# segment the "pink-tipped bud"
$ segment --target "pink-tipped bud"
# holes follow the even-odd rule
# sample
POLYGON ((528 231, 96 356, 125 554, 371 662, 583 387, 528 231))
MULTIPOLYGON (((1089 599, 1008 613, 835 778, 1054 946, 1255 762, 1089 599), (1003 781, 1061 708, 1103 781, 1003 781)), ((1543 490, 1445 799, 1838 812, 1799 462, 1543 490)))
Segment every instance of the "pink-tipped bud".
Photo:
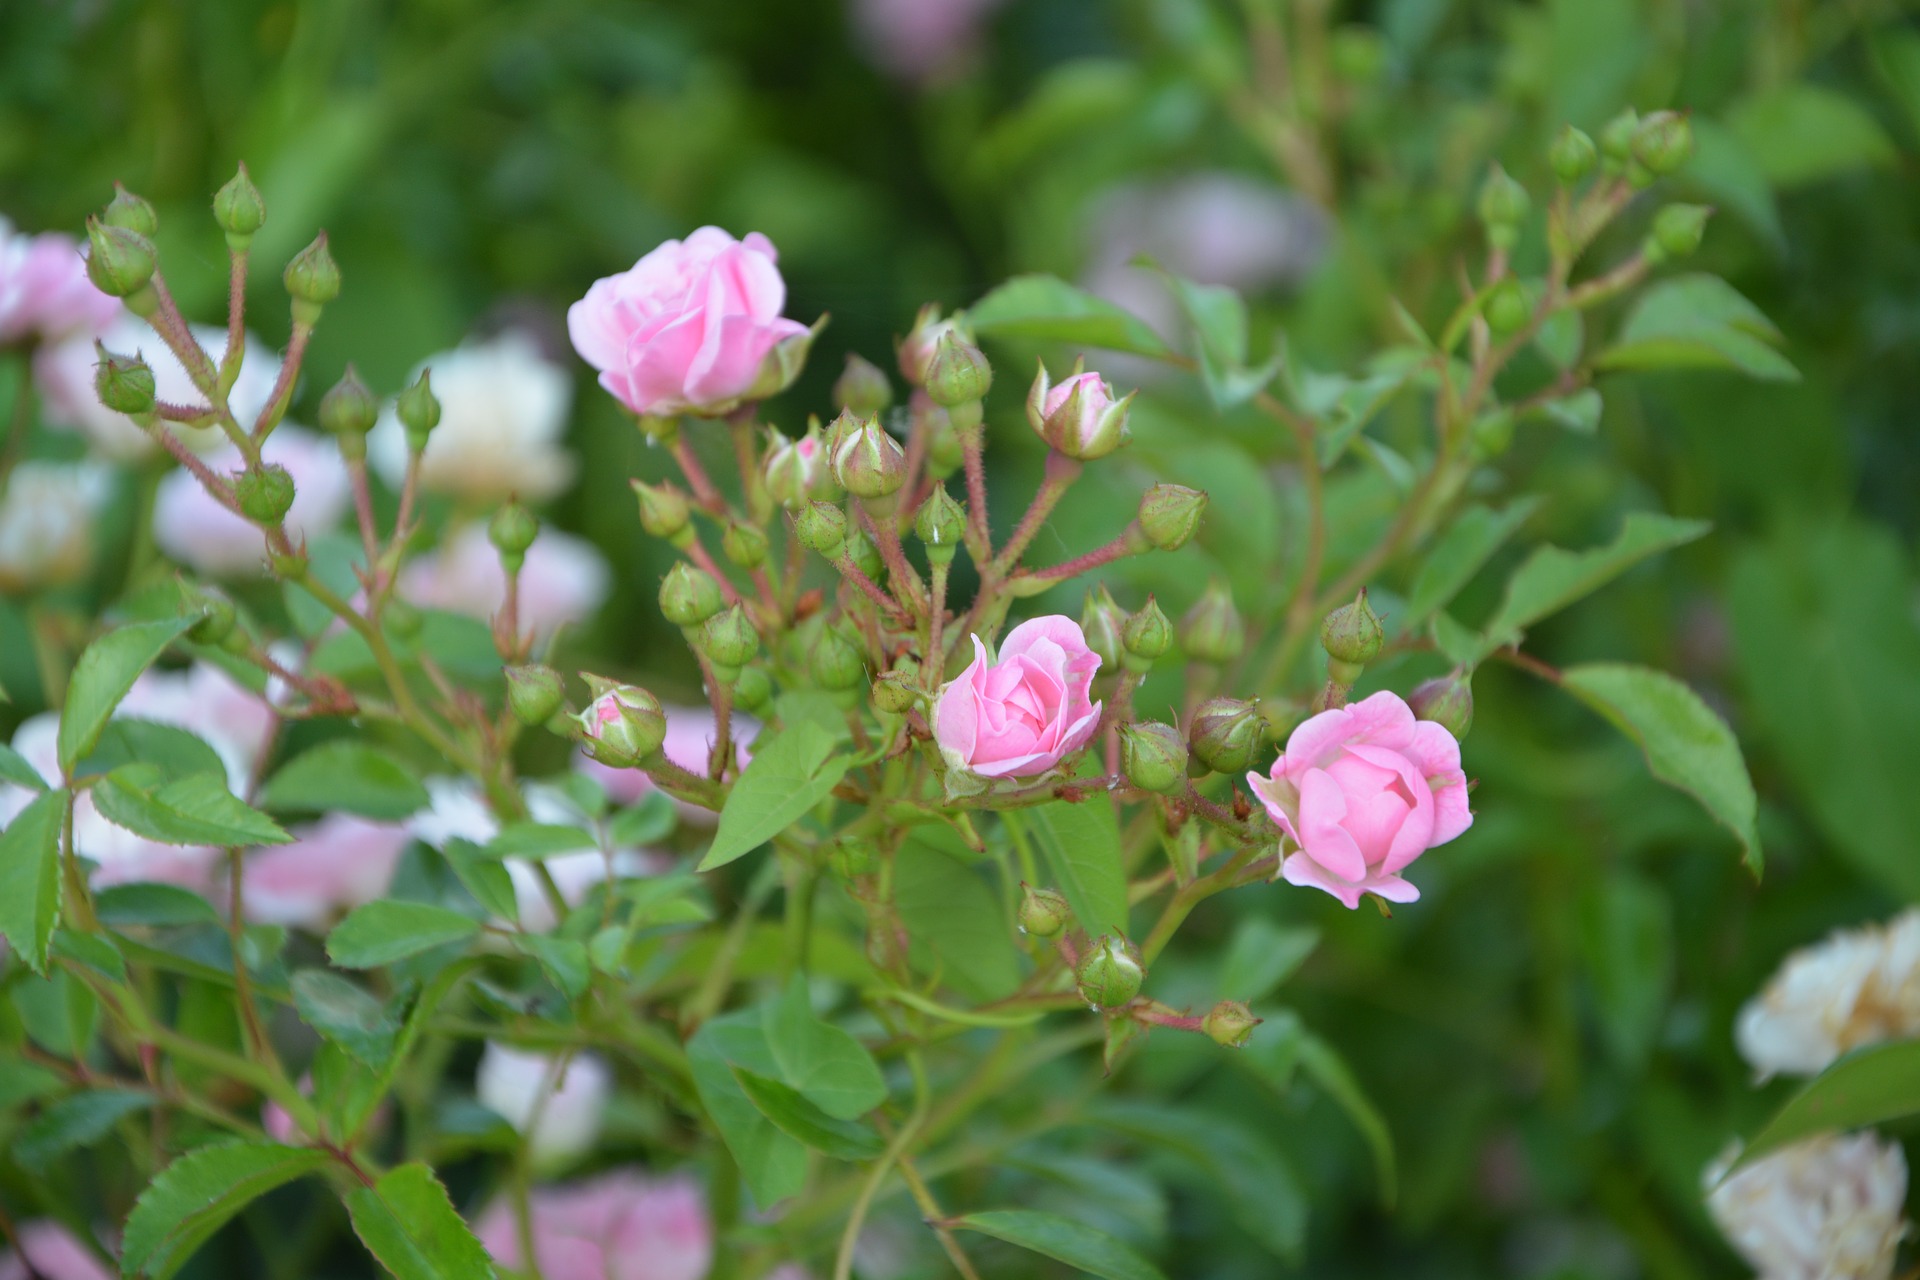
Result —
POLYGON ((1079 460, 1093 460, 1111 453, 1129 439, 1128 412, 1135 393, 1116 398, 1112 389, 1097 373, 1085 372, 1078 363, 1072 376, 1054 385, 1042 363, 1028 395, 1027 410, 1030 426, 1056 451, 1079 460))

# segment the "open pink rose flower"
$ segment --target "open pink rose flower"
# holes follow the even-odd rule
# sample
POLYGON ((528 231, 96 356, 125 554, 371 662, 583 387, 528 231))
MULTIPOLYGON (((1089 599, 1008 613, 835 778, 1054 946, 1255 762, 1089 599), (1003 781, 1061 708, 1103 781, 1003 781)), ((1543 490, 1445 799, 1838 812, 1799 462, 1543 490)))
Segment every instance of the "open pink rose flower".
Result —
MULTIPOLYGON (((536 1188, 531 1194, 532 1251, 544 1280, 703 1280, 713 1261, 713 1230, 702 1194, 695 1182, 683 1177, 656 1179, 623 1169, 578 1183, 536 1188)), ((494 1260, 504 1266, 525 1269, 522 1243, 511 1201, 504 1195, 492 1203, 476 1224, 476 1234, 494 1260)))
POLYGON ((993 661, 978 636, 973 637, 975 660, 942 690, 934 710, 934 735, 950 766, 986 778, 1033 776, 1046 772, 1086 745, 1097 725, 1102 704, 1091 701, 1091 685, 1102 659, 1089 648, 1079 625, 1063 615, 1051 615, 1026 621, 1008 634, 993 661))
POLYGON ((1393 902, 1414 902, 1420 892, 1399 874, 1421 854, 1462 834, 1473 822, 1457 740, 1441 725, 1416 719, 1407 704, 1393 692, 1381 691, 1351 706, 1326 711, 1297 726, 1267 777, 1249 772, 1247 780, 1273 820, 1300 848, 1284 860, 1281 873, 1289 883, 1323 889, 1354 909, 1365 892, 1393 902))
POLYGON ((636 414, 717 414, 732 408, 754 391, 767 361, 783 343, 804 341, 807 327, 782 315, 786 292, 773 245, 759 232, 738 240, 718 227, 706 226, 692 233, 685 241, 671 240, 651 251, 626 272, 598 280, 568 311, 569 335, 582 358, 599 371, 601 385, 636 414))

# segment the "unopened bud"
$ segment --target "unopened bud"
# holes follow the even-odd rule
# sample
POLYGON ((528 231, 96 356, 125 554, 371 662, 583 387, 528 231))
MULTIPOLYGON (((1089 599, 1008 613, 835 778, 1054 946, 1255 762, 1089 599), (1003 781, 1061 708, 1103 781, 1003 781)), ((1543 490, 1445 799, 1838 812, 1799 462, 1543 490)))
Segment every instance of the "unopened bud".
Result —
POLYGON ((684 628, 699 626, 720 612, 725 603, 723 593, 717 581, 704 571, 683 561, 675 564, 665 577, 659 596, 659 603, 663 614, 671 623, 684 628))
POLYGON ((1203 1030, 1216 1043, 1224 1047, 1243 1047, 1248 1041, 1254 1028, 1263 1020, 1255 1017, 1244 1003, 1237 1001, 1222 1001, 1214 1006, 1203 1018, 1203 1030))
POLYGON ((1081 630, 1089 648, 1101 658, 1103 668, 1111 672, 1120 666, 1125 652, 1123 633, 1127 617, 1114 600, 1105 585, 1094 586, 1088 595, 1080 619, 1081 630))
POLYGON ((760 640, 757 630, 742 604, 737 603, 709 617, 700 629, 699 646, 724 681, 730 683, 732 676, 758 653, 760 640))
POLYGON ((1526 325, 1532 314, 1532 306, 1525 289, 1517 280, 1509 278, 1499 284, 1485 303, 1484 314, 1489 327, 1496 336, 1505 336, 1516 332, 1526 325))
POLYGON ((1702 241, 1707 223, 1713 211, 1710 207, 1696 204, 1673 204, 1664 207, 1655 215, 1650 239, 1663 257, 1677 258, 1689 256, 1698 249, 1702 241))
POLYGON ((1456 740, 1464 739, 1472 724, 1474 705, 1469 676, 1457 671, 1448 675, 1426 681, 1416 687, 1407 700, 1417 719, 1435 723, 1446 729, 1456 740))
POLYGON ((964 466, 966 445, 961 432, 946 409, 926 399, 924 392, 916 392, 916 399, 922 402, 915 407, 914 414, 927 438, 926 461, 928 473, 937 480, 944 480, 964 466))
POLYGON ((1057 936, 1072 919, 1071 908, 1066 898, 1054 890, 1029 886, 1023 883, 1023 898, 1018 910, 1019 927, 1025 933, 1038 938, 1051 938, 1057 936))
POLYGON ((1616 176, 1623 172, 1627 163, 1632 157, 1634 142, 1640 123, 1638 115, 1631 107, 1609 120, 1599 134, 1599 147, 1603 161, 1602 170, 1610 176, 1616 176))
POLYGON ((495 511, 488 524, 489 539, 511 571, 516 571, 539 533, 539 520, 525 507, 517 502, 510 501, 495 511))
POLYGON ((656 754, 660 750, 666 735, 666 717, 658 700, 646 690, 630 685, 617 684, 598 677, 586 676, 587 681, 596 691, 596 697, 579 716, 585 749, 596 761, 614 767, 629 767, 656 754))
POLYGON ((777 432, 764 464, 764 477, 769 494, 789 511, 798 511, 811 501, 830 500, 838 496, 839 486, 829 464, 827 447, 818 427, 814 424, 799 441, 791 441, 777 432))
POLYGON ((1245 645, 1245 624, 1234 605, 1229 589, 1223 581, 1214 578, 1196 603, 1183 617, 1180 629, 1182 645, 1189 657, 1197 661, 1223 665, 1238 659, 1245 645))
POLYGON ((1142 790, 1159 793, 1170 793, 1184 789, 1187 778, 1188 745, 1177 729, 1168 724, 1152 721, 1139 721, 1122 726, 1120 731, 1122 768, 1128 780, 1142 790))
POLYGON ((1076 974, 1079 993, 1094 1008, 1104 1011, 1122 1007, 1134 999, 1143 984, 1145 972, 1137 953, 1124 939, 1103 936, 1080 962, 1076 974))
POLYGON ((149 239, 157 233, 158 222, 154 207, 143 198, 130 192, 116 181, 114 197, 102 212, 101 219, 106 225, 127 229, 149 239))
POLYGON ((926 304, 917 314, 914 326, 898 345, 898 361, 901 371, 909 383, 915 386, 924 386, 937 345, 942 336, 950 332, 956 332, 970 340, 972 335, 952 318, 942 319, 937 304, 926 304))
POLYGON ((1173 642, 1172 625, 1150 595, 1145 605, 1138 611, 1127 618, 1122 628, 1123 662, 1129 669, 1143 672, 1168 651, 1173 642))
POLYGON ((140 355, 124 356, 108 352, 101 343, 96 342, 95 391, 102 405, 119 413, 137 416, 153 412, 156 401, 156 384, 153 372, 140 355))
POLYGON ((853 414, 856 418, 877 417, 889 407, 893 397, 892 388, 885 372, 859 355, 849 352, 844 370, 832 387, 832 399, 838 409, 853 414))
POLYGON ((1201 703, 1191 719, 1188 740, 1193 755, 1205 767, 1218 773, 1236 775, 1251 767, 1266 735, 1267 725, 1253 702, 1226 697, 1216 697, 1201 703))
POLYGON ((873 682, 871 696, 875 709, 884 714, 894 716, 904 715, 921 702, 923 694, 908 676, 898 671, 890 671, 873 682))
POLYGON ((809 672, 818 686, 833 692, 856 688, 865 678, 865 660, 860 648, 837 627, 829 625, 821 627, 809 653, 809 672))
POLYGON ((750 570, 764 563, 769 552, 769 541, 766 534, 756 526, 730 521, 722 536, 722 550, 730 562, 742 568, 750 570))
POLYGON ((1128 424, 1129 409, 1135 393, 1116 398, 1112 388, 1099 374, 1084 371, 1083 365, 1077 362, 1072 376, 1055 385, 1042 362, 1026 399, 1029 424, 1052 449, 1077 460, 1095 460, 1112 452, 1130 439, 1128 424))
POLYGON ((983 352, 957 331, 950 330, 940 335, 927 366, 925 384, 928 395, 938 404, 949 407, 983 399, 991 386, 993 372, 983 352))
POLYGON ((199 597, 195 602, 201 610, 201 616, 187 629, 186 636, 191 642, 218 647, 234 632, 237 624, 237 613, 233 604, 223 596, 208 593, 199 597))
POLYGON ((880 580, 883 569, 883 562, 879 551, 873 540, 862 529, 849 529, 844 545, 844 552, 864 575, 876 582, 880 580))
POLYGON ((1481 188, 1477 204, 1478 215, 1486 229, 1490 245, 1502 249, 1510 249, 1518 242, 1521 226, 1527 218, 1530 208, 1530 199, 1524 187, 1505 173, 1504 169, 1495 163, 1481 188))
POLYGON ((265 464, 259 468, 236 473, 233 478, 236 499, 243 515, 254 522, 268 526, 278 525, 286 516, 295 500, 295 483, 285 467, 275 464, 265 464))
POLYGON ((1340 662, 1363 666, 1377 657, 1384 645, 1385 635, 1381 621, 1368 605, 1363 588, 1353 602, 1335 609, 1326 616, 1321 629, 1322 644, 1331 658, 1340 662))
POLYGON ((341 287, 341 274, 328 248, 326 232, 322 231, 288 263, 283 276, 285 286, 295 303, 296 322, 303 320, 310 325, 317 317, 319 308, 338 297, 341 287))
POLYGON ((86 269, 90 280, 102 292, 115 297, 125 298, 146 287, 156 269, 157 259, 153 244, 143 235, 126 227, 110 226, 95 218, 89 218, 87 224, 89 247, 86 269))
POLYGON ((319 406, 318 421, 324 430, 342 437, 364 437, 373 427, 378 417, 378 404, 372 393, 358 378, 354 367, 349 364, 340 380, 324 394, 319 406))
POLYGON ((213 212, 215 220, 227 237, 229 246, 237 250, 243 249, 266 220, 266 211, 263 199, 249 177, 246 167, 242 162, 234 176, 216 192, 213 202, 213 212))
POLYGON ((688 498, 677 486, 665 481, 658 485, 649 485, 635 478, 630 483, 638 501, 639 519, 643 530, 650 535, 677 544, 689 525, 690 509, 688 498))
POLYGON ((847 523, 844 514, 839 507, 827 502, 813 502, 799 512, 795 519, 795 535, 803 545, 829 559, 836 559, 846 539, 847 523))
POLYGON ((430 386, 430 370, 423 369, 415 383, 403 390, 396 399, 396 414, 403 426, 411 452, 418 454, 424 451, 430 434, 440 421, 441 407, 430 386))
POLYGON ((866 500, 883 499, 897 492, 905 482, 907 465, 904 453, 899 444, 881 428, 877 421, 868 418, 852 430, 844 431, 834 447, 832 465, 834 476, 849 493, 866 500))
POLYGON ((1654 175, 1665 176, 1680 169, 1692 155, 1694 144, 1690 122, 1684 113, 1661 109, 1642 118, 1632 140, 1632 156, 1654 175))
POLYGON ((564 686, 562 676, 550 666, 534 663, 507 667, 504 672, 507 683, 507 700, 514 715, 522 723, 529 726, 544 725, 564 704, 564 686))
POLYGON ((773 689, 771 677, 761 666, 756 664, 743 667, 733 683, 733 699, 736 706, 748 712, 758 712, 765 708, 772 699, 773 689))
POLYGON ((1159 550, 1172 551, 1185 545, 1194 535, 1208 504, 1208 495, 1204 492, 1176 484, 1158 483, 1147 489, 1140 503, 1137 519, 1148 541, 1159 550))
POLYGON ((1571 124, 1566 124, 1556 137, 1549 150, 1549 163, 1561 182, 1568 185, 1577 183, 1591 172, 1598 158, 1597 149, 1593 140, 1588 134, 1571 124))
POLYGON ((916 515, 915 532, 925 547, 930 562, 937 565, 950 562, 963 537, 966 519, 965 509, 942 486, 936 485, 916 515))

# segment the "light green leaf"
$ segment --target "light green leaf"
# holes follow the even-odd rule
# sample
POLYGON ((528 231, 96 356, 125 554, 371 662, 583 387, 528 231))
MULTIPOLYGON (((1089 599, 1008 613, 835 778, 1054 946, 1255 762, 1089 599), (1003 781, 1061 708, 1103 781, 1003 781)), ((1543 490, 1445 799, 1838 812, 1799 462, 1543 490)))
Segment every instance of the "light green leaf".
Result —
POLYGON ((831 1116, 849 1121, 864 1115, 885 1101, 887 1094, 884 1078, 866 1048, 848 1032, 816 1017, 811 1007, 806 977, 795 972, 778 999, 763 1005, 764 1032, 778 1070, 777 1076, 831 1116))
POLYGON ((428 806, 431 798, 412 769, 394 756, 361 742, 341 738, 312 748, 279 769, 267 782, 258 800, 262 807, 274 811, 347 812, 378 820, 394 821, 405 818, 428 806))
POLYGON ((1612 544, 1576 553, 1549 546, 1539 547, 1516 571, 1508 584, 1503 604, 1485 629, 1490 642, 1496 645, 1516 643, 1525 628, 1589 594, 1647 557, 1702 537, 1711 527, 1708 522, 1675 518, 1652 513, 1629 513, 1612 544))
POLYGON ((1786 238, 1774 192, 1756 159, 1737 135, 1723 124, 1696 113, 1691 117, 1697 150, 1678 178, 1690 189, 1697 189, 1707 202, 1745 221, 1775 252, 1785 252, 1786 238))
POLYGON ((395 1280, 488 1280, 496 1274, 492 1261, 453 1205, 445 1188, 426 1164, 412 1161, 384 1173, 372 1187, 360 1186, 344 1198, 356 1235, 395 1280))
POLYGON ((1100 794, 1080 803, 1055 802, 1022 811, 1007 811, 1001 815, 1008 824, 1026 832, 1040 849, 1081 925, 1091 935, 1127 936, 1128 912, 1126 877, 1122 862, 1117 819, 1112 804, 1100 794))
POLYGON ((59 867, 59 845, 69 796, 64 790, 54 790, 37 795, 0 833, 0 934, 35 973, 45 973, 49 943, 60 916, 62 888, 59 867))
POLYGON ((456 877, 482 908, 495 918, 517 923, 519 919, 518 896, 509 871, 501 859, 493 856, 466 840, 456 838, 448 840, 442 853, 456 877))
POLYGON ((214 748, 198 735, 176 726, 134 718, 116 717, 107 723, 96 746, 74 770, 75 780, 102 775, 129 764, 146 764, 156 767, 164 780, 170 781, 198 773, 226 774, 226 765, 214 748))
POLYGON ((58 756, 62 770, 70 774, 75 765, 93 751, 110 716, 141 674, 198 618, 189 617, 128 624, 98 637, 82 653, 69 680, 58 731, 58 756))
POLYGON ((1146 323, 1120 307, 1051 275, 1017 275, 988 294, 965 313, 977 336, 1034 339, 1115 350, 1161 359, 1175 354, 1146 323))
POLYGON ((966 862, 959 839, 942 830, 918 829, 903 842, 895 860, 894 903, 911 940, 915 967, 937 975, 945 985, 976 1000, 989 1001, 1011 994, 1022 978, 1011 925, 1002 904, 975 866, 966 862))
POLYGON ((678 816, 671 799, 662 792, 651 791, 639 801, 623 810, 612 819, 607 828, 608 840, 616 848, 642 848, 658 844, 672 834, 678 823, 678 816))
POLYGON ((1219 990, 1221 997, 1250 1004, 1259 1002, 1290 977, 1318 945, 1322 933, 1315 927, 1279 925, 1263 916, 1247 916, 1236 928, 1222 963, 1219 990))
POLYGON ((568 1000, 577 1000, 586 992, 591 976, 591 965, 586 943, 576 939, 534 934, 521 934, 516 937, 516 943, 522 950, 536 959, 549 978, 568 1000))
POLYGON ((1505 541, 1529 518, 1539 505, 1538 498, 1523 498, 1498 511, 1476 505, 1461 513, 1427 555, 1414 582, 1398 623, 1403 633, 1412 634, 1435 612, 1444 607, 1466 586, 1505 541))
POLYGON ((688 1062, 699 1098, 740 1169, 756 1206, 764 1210, 799 1192, 805 1184, 808 1159, 808 1147, 774 1125, 743 1091, 732 1067, 736 1065, 768 1078, 780 1075, 763 1030, 761 1010, 747 1009, 708 1020, 687 1043, 688 1062))
POLYGON ((9 746, 0 743, 0 782, 10 783, 34 791, 45 791, 48 784, 30 764, 9 746))
POLYGON ((1531 412, 1567 430, 1584 435, 1591 435, 1597 432, 1604 410, 1604 401, 1599 391, 1589 387, 1540 402, 1531 412))
POLYGON ((1105 1280, 1166 1280, 1160 1271, 1130 1247, 1112 1237, 1076 1221, 1050 1213, 1027 1210, 1010 1209, 985 1211, 961 1216, 950 1223, 953 1228, 977 1232, 1048 1257, 1105 1280))
POLYGON ((1845 94, 1813 83, 1783 85, 1742 100, 1728 113, 1727 122, 1758 162, 1767 179, 1776 187, 1789 188, 1813 183, 1860 169, 1891 164, 1896 152, 1871 114, 1845 94))
POLYGON ((771 742, 760 740, 745 770, 732 787, 723 806, 713 843, 696 869, 704 872, 727 864, 778 835, 807 814, 831 793, 851 764, 850 757, 834 755, 837 740, 812 722, 801 722, 781 731, 771 742))
POLYGON ((1920 1039, 1906 1039, 1859 1049, 1835 1062, 1788 1101, 1743 1151, 1735 1168, 1815 1134, 1858 1129, 1920 1114, 1920 1039))
POLYGON ((1642 293, 1612 346, 1601 352, 1593 363, 1597 369, 1626 370, 1688 368, 1731 369, 1761 380, 1799 381, 1799 371, 1774 348, 1783 340, 1777 329, 1750 301, 1718 277, 1694 273, 1662 281, 1642 293))
POLYGON ((355 909, 330 932, 327 941, 328 955, 337 966, 361 969, 379 967, 432 948, 472 938, 481 929, 479 921, 453 910, 428 903, 378 899, 355 909))
POLYGON ((1713 817, 1737 836, 1744 848, 1744 861, 1757 878, 1762 871, 1762 854, 1756 828, 1757 800, 1740 748, 1730 728, 1689 687, 1665 673, 1625 664, 1595 664, 1567 669, 1562 675, 1563 685, 1623 731, 1640 746, 1655 777, 1695 796, 1713 817))
POLYGON ((55 1160, 78 1147, 89 1146, 106 1136, 122 1118, 152 1106, 153 1096, 142 1090, 104 1089, 74 1094, 49 1106, 13 1137, 9 1155, 28 1170, 43 1171, 55 1160))
MULTIPOLYGON (((1570 308, 1560 308, 1550 313, 1540 327, 1533 340, 1534 347, 1555 367, 1562 370, 1572 369, 1577 363, 1584 343, 1585 329, 1581 312, 1570 308)), ((1528 300, 1530 305, 1537 306, 1543 291, 1538 281, 1528 281, 1528 300)))
POLYGON ((306 1023, 374 1071, 383 1067, 392 1055, 399 1029, 397 1021, 376 997, 348 979, 324 969, 310 968, 295 972, 289 982, 297 1012, 306 1023))
POLYGON ((291 843, 292 837, 273 820, 228 792, 225 774, 201 773, 166 782, 158 766, 136 763, 118 768, 95 784, 91 794, 101 815, 122 828, 164 844, 188 846, 245 847, 291 843))
POLYGON ((1202 382, 1216 409, 1228 409, 1253 397, 1273 379, 1283 364, 1278 354, 1256 368, 1248 368, 1249 321, 1245 302, 1236 291, 1227 286, 1201 284, 1166 271, 1141 258, 1135 265, 1148 265, 1167 284, 1192 328, 1197 341, 1199 370, 1202 382))
POLYGON ((817 1106, 799 1091, 775 1079, 735 1066, 733 1072, 741 1090, 766 1118, 784 1133, 810 1147, 834 1158, 847 1161, 864 1161, 879 1155, 885 1144, 869 1126, 832 1116, 817 1106))
POLYGON ((238 1139, 202 1146, 177 1159, 158 1174, 139 1197, 127 1219, 122 1244, 122 1269, 125 1276, 168 1280, 207 1239, 251 1201, 269 1191, 324 1167, 332 1157, 322 1150, 238 1139))
POLYGON ((536 859, 597 848, 599 843, 593 833, 583 828, 571 825, 526 822, 507 824, 486 846, 487 855, 498 858, 513 857, 536 859))

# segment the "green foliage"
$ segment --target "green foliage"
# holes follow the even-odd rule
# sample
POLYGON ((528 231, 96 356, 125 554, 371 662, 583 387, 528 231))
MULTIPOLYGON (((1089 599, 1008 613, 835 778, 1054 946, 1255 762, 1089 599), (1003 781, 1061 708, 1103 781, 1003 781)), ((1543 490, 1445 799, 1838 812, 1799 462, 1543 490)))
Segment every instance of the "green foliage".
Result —
POLYGON ((191 623, 190 618, 134 623, 114 629, 88 646, 76 663, 69 682, 59 729, 59 758, 62 769, 70 772, 78 762, 93 751, 115 708, 140 676, 191 623))
POLYGON ((271 811, 345 811, 380 820, 401 820, 429 804, 428 794, 410 768, 390 754, 360 743, 342 740, 320 745, 289 761, 269 778, 260 795, 260 804, 271 811))
POLYGON ((227 1140, 200 1147, 169 1163, 144 1190, 128 1217, 122 1247, 122 1271, 126 1276, 166 1280, 178 1271, 213 1233, 254 1199, 275 1188, 318 1170, 329 1160, 325 1152, 258 1141, 227 1140))
POLYGON ((1004 1209, 969 1213, 954 1220, 953 1227, 983 1234, 1065 1263, 1085 1273, 1109 1280, 1165 1280, 1160 1271, 1126 1245, 1096 1230, 1065 1217, 1030 1210, 1004 1209))
POLYGON ((837 739, 811 722, 801 722, 759 748, 729 795, 712 844, 697 867, 703 871, 723 866, 772 839, 826 798, 851 765, 849 758, 836 754, 837 739))
POLYGON ((0 831, 0 934, 37 974, 45 971, 48 947, 60 914, 62 890, 59 865, 61 830, 72 800, 64 790, 40 793, 0 831))
POLYGON ((483 1280, 496 1274, 490 1260, 454 1207, 445 1188, 426 1164, 416 1162, 402 1165, 382 1175, 372 1186, 357 1187, 344 1198, 356 1234, 389 1274, 400 1280, 483 1280))

